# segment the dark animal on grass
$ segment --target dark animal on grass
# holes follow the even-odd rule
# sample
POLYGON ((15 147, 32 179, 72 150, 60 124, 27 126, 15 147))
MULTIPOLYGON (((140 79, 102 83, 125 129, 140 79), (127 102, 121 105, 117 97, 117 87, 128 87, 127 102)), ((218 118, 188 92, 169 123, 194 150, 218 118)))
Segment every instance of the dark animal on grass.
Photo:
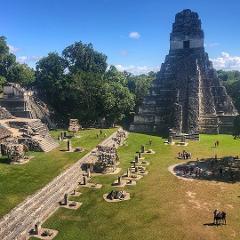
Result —
POLYGON ((215 210, 213 214, 214 214, 214 224, 218 225, 222 224, 226 225, 226 213, 223 211, 221 211, 215 210))

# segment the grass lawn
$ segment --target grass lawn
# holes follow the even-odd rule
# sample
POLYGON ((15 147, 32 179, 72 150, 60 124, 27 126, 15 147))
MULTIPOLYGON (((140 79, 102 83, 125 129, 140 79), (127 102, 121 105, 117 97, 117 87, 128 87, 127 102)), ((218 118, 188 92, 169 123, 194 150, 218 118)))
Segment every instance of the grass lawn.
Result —
MULTIPOLYGON (((81 131, 79 134, 80 138, 73 138, 72 143, 73 147, 81 146, 86 150, 82 153, 69 153, 59 150, 66 149, 67 145, 67 142, 62 142, 60 147, 48 153, 39 152, 29 153, 35 157, 29 161, 29 162, 23 165, 8 165, 6 158, 0 158, 0 217, 7 213, 11 209, 21 202, 29 195, 33 193, 45 185, 65 169, 78 160, 105 138, 103 134, 100 138, 95 137, 99 130, 95 129, 81 131)), ((116 129, 107 129, 102 132, 107 134, 107 136, 111 135, 116 129)), ((60 131, 52 131, 51 133, 56 139, 60 132, 60 131)))
POLYGON ((119 150, 120 156, 121 166, 125 171, 129 164, 130 160, 132 160, 135 152, 139 149, 141 144, 146 144, 150 138, 154 141, 152 147, 157 153, 154 155, 146 155, 151 164, 148 168, 150 172, 134 186, 125 188, 131 195, 131 200, 118 203, 108 203, 103 200, 102 195, 112 189, 111 184, 116 178, 116 176, 99 176, 94 178, 94 181, 104 184, 103 188, 99 190, 89 189, 81 189, 82 195, 73 199, 83 202, 82 207, 76 211, 65 209, 59 209, 43 226, 59 230, 56 240, 125 240, 129 239, 134 240, 221 240, 234 239, 238 240, 240 235, 240 216, 239 212, 240 206, 240 193, 239 182, 235 184, 200 180, 188 181, 181 180, 177 178, 168 171, 168 166, 185 161, 176 159, 177 152, 184 150, 192 152, 193 158, 213 157, 216 152, 219 156, 235 155, 239 155, 240 151, 240 140, 233 140, 231 136, 225 135, 201 135, 201 142, 191 142, 187 147, 167 146, 163 144, 163 139, 153 136, 141 134, 131 133, 128 140, 128 145, 123 147, 119 150), (212 222, 212 213, 215 208, 227 211, 227 225, 218 227, 204 225, 212 222), (212 147, 215 140, 219 140, 220 144, 219 148, 216 150, 212 147))

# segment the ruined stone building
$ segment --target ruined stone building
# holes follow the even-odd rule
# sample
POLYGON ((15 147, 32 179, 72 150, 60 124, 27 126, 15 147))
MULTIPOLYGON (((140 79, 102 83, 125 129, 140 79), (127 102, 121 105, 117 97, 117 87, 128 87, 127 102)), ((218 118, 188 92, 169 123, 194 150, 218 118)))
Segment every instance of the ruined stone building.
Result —
POLYGON ((33 151, 41 151, 48 152, 54 149, 59 146, 58 142, 52 138, 47 127, 46 123, 51 126, 52 123, 49 117, 49 113, 47 107, 40 103, 38 101, 34 96, 34 91, 29 91, 23 88, 19 84, 9 83, 4 86, 3 96, 0 100, 0 122, 0 146, 2 154, 6 155, 6 153, 12 152, 11 157, 13 157, 14 162, 18 156, 21 157, 21 153, 23 148, 33 151))
POLYGON ((228 95, 225 88, 217 77, 217 74, 212 65, 204 48, 204 34, 198 14, 188 9, 177 14, 172 27, 172 32, 170 36, 170 50, 163 63, 157 77, 153 82, 148 95, 144 99, 143 103, 134 119, 134 123, 131 126, 129 130, 143 132, 159 132, 163 131, 167 132, 170 128, 179 133, 227 133, 231 132, 234 118, 238 113, 233 104, 231 99, 228 95))
POLYGON ((54 128, 54 124, 51 120, 50 117, 50 113, 45 103, 44 103, 39 99, 37 97, 34 93, 34 91, 28 90, 15 83, 8 83, 4 86, 3 91, 3 95, 1 99, 0 97, 0 106, 6 108, 13 116, 22 118, 39 119, 46 124, 51 128, 54 128))

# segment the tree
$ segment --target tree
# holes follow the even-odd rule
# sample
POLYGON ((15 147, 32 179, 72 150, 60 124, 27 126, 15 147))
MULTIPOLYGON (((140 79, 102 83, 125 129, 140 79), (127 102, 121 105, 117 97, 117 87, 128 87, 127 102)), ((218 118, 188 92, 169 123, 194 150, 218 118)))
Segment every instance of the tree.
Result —
POLYGON ((89 124, 94 124, 99 121, 103 116, 104 118, 103 112, 103 108, 101 96, 101 92, 104 85, 104 80, 102 75, 98 73, 80 71, 76 73, 71 75, 70 74, 71 84, 71 99, 73 104, 72 107, 75 107, 71 111, 74 116, 80 119, 82 123, 89 124))
POLYGON ((0 82, 0 88, 1 90, 3 85, 6 81, 10 82, 14 82, 19 83, 25 86, 29 86, 30 85, 35 81, 35 74, 34 70, 29 67, 25 64, 21 64, 16 62, 16 57, 14 54, 10 53, 9 48, 7 44, 5 36, 1 36, 0 39, 0 76, 2 80, 0 82))
POLYGON ((65 107, 61 104, 65 102, 66 95, 69 89, 68 84, 69 86, 67 75, 66 73, 67 69, 67 62, 60 56, 56 53, 49 53, 48 56, 41 59, 37 62, 36 67, 36 85, 38 89, 40 94, 48 103, 59 111, 65 107))
POLYGON ((128 76, 126 72, 122 72, 118 71, 116 67, 112 65, 111 65, 108 70, 105 74, 104 76, 106 80, 106 81, 111 82, 117 82, 123 85, 123 86, 127 86, 127 82, 128 80, 127 78, 128 76))
POLYGON ((144 74, 136 76, 132 75, 129 75, 128 78, 128 82, 127 84, 130 91, 134 94, 136 99, 135 102, 136 102, 135 107, 136 105, 135 110, 137 110, 142 103, 144 96, 146 96, 148 92, 152 82, 156 77, 156 73, 152 72, 147 73, 149 74, 144 74))
POLYGON ((240 72, 238 71, 233 71, 235 70, 229 71, 219 70, 217 71, 218 77, 224 82, 228 82, 226 81, 231 82, 240 81, 240 72))
POLYGON ((16 82, 24 86, 30 86, 35 80, 35 71, 31 68, 28 65, 24 64, 15 63, 9 68, 7 78, 9 82, 16 82))
POLYGON ((129 112, 133 110, 135 105, 134 99, 134 95, 130 93, 130 92, 127 87, 124 87, 121 83, 117 82, 113 82, 109 83, 105 83, 102 90, 103 111, 107 121, 110 124, 114 124, 123 120, 129 113, 129 112))
POLYGON ((9 51, 9 47, 7 45, 6 38, 4 36, 0 36, 0 76, 2 76, 6 78, 7 80, 8 71, 10 67, 11 67, 14 63, 15 65, 16 59, 15 55, 10 53, 9 51))
POLYGON ((146 75, 134 76, 129 73, 118 71, 116 67, 112 66, 107 70, 106 56, 94 50, 92 44, 84 44, 81 42, 77 42, 64 49, 61 56, 56 53, 51 53, 38 62, 36 68, 36 85, 42 96, 44 96, 48 104, 53 107, 59 118, 66 117, 65 121, 69 118, 78 118, 83 125, 93 125, 98 123, 104 118, 109 125, 122 121, 125 119, 129 120, 130 112, 134 110, 136 100, 139 105, 149 88, 151 82, 155 75, 153 73, 146 75))
POLYGON ((84 44, 80 41, 81 42, 76 42, 73 44, 65 48, 62 53, 64 58, 67 60, 68 64, 69 70, 71 73, 75 73, 79 71, 90 72, 96 73, 103 74, 105 73, 107 66, 107 62, 106 64, 107 56, 94 50, 92 44, 84 44))
POLYGON ((6 78, 2 76, 0 76, 0 92, 4 91, 3 90, 3 86, 6 82, 6 78))

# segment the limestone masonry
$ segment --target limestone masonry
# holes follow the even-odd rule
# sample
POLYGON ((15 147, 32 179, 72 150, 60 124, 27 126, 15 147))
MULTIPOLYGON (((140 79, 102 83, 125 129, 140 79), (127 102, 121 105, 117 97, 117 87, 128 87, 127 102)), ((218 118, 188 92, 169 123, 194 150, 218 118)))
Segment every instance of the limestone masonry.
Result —
MULTIPOLYGON (((4 86, 3 91, 3 95, 0 99, 0 105, 8 110, 13 116, 21 118, 40 119, 43 123, 47 124, 49 128, 54 128, 55 126, 50 117, 50 112, 46 104, 39 99, 36 95, 34 91, 28 90, 15 83, 8 83, 4 86)), ((1 116, 3 112, 0 112, 1 116)))
POLYGON ((218 78, 215 70, 212 65, 204 48, 204 35, 198 14, 188 9, 177 14, 175 20, 170 38, 170 50, 163 63, 155 81, 153 82, 148 95, 144 99, 143 103, 134 119, 133 125, 131 125, 130 130, 144 132, 165 132, 171 129, 178 133, 228 133, 232 132, 233 120, 238 113, 233 104, 224 87, 218 78))

